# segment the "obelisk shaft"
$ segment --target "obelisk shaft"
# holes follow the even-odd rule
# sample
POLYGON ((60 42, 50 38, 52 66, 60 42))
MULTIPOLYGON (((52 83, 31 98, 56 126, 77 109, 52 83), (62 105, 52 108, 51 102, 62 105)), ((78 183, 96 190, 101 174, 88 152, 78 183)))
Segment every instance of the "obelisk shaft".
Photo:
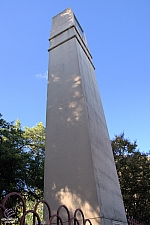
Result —
POLYGON ((91 218, 92 224, 111 224, 115 221, 126 223, 126 218, 115 165, 109 138, 107 127, 96 80, 91 55, 87 46, 83 30, 78 22, 71 9, 67 9, 53 18, 53 22, 50 40, 50 53, 49 70, 48 87, 47 108, 46 131, 45 175, 44 194, 44 198, 49 202, 54 214, 60 204, 65 204, 73 213, 76 208, 81 208, 85 214, 86 218, 91 218))

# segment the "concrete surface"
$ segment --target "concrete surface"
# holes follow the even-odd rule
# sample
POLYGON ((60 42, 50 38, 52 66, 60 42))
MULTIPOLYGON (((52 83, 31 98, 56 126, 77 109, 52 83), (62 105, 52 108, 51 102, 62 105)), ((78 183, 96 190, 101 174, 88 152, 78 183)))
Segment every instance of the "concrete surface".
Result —
POLYGON ((90 218, 93 224, 100 224, 107 225, 114 224, 114 220, 118 224, 127 224, 126 217, 116 170, 109 137, 103 109, 95 76, 92 58, 88 48, 84 33, 78 24, 71 9, 69 8, 53 18, 52 30, 50 37, 50 47, 49 51, 50 55, 49 59, 47 107, 46 130, 45 176, 44 187, 44 198, 51 204, 52 213, 55 213, 60 204, 65 204, 73 214, 75 208, 82 208, 86 218, 90 218))

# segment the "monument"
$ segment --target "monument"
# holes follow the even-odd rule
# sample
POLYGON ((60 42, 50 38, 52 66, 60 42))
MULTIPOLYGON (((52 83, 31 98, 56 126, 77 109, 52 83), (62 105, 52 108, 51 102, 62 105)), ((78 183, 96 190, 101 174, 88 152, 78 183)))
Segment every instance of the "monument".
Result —
POLYGON ((89 51, 84 32, 72 10, 68 8, 53 18, 50 37, 48 81, 47 109, 46 124, 46 145, 45 160, 44 195, 45 200, 49 203, 54 214, 61 204, 65 204, 72 213, 77 208, 82 208, 86 218, 89 218, 94 225, 97 224, 109 225, 114 224, 127 224, 126 217, 115 165, 105 118, 94 71, 95 69, 92 61, 92 57, 89 51))

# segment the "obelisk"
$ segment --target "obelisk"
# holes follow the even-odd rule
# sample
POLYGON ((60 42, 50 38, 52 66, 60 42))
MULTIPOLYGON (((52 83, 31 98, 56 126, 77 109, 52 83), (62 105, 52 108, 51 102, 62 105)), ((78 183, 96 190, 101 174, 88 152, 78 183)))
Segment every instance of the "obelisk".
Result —
POLYGON ((112 151, 103 109, 96 80, 92 58, 85 38, 85 34, 82 28, 72 10, 69 8, 54 17, 53 16, 52 27, 50 37, 48 81, 47 102, 46 131, 45 173, 44 184, 44 197, 49 203, 52 209, 52 213, 56 213, 57 208, 62 204, 66 205, 72 213, 77 208, 81 208, 85 214, 85 217, 91 219, 92 225, 101 224, 105 225, 116 224, 127 224, 126 217, 121 193, 112 151))

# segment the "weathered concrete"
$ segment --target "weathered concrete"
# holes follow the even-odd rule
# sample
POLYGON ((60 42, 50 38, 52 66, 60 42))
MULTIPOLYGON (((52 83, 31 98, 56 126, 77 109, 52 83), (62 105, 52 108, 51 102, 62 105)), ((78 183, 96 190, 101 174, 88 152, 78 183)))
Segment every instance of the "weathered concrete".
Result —
POLYGON ((77 23, 73 13, 71 9, 67 9, 53 18, 53 23, 50 38, 50 51, 48 90, 47 102, 46 137, 45 173, 44 198, 49 202, 54 214, 60 204, 65 204, 73 213, 76 208, 81 208, 85 214, 86 218, 91 218, 92 224, 100 224, 107 225, 112 224, 114 220, 126 224, 126 217, 114 161, 104 114, 94 72, 94 67, 92 63, 92 58, 87 46, 83 31, 77 23))

